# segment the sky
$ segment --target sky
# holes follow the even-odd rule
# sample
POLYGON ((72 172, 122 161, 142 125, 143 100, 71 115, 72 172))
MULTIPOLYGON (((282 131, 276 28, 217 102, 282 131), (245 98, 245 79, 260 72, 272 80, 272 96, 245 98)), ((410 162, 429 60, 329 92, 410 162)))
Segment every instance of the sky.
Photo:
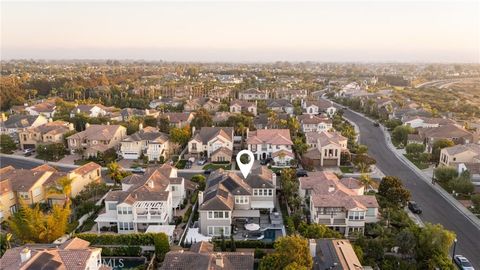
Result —
POLYGON ((11 2, 1 0, 1 38, 0 45, 1 59, 135 59, 177 61, 242 62, 301 61, 336 62, 466 62, 480 63, 480 1, 363 1, 246 1, 113 1, 99 2, 95 1, 11 2))

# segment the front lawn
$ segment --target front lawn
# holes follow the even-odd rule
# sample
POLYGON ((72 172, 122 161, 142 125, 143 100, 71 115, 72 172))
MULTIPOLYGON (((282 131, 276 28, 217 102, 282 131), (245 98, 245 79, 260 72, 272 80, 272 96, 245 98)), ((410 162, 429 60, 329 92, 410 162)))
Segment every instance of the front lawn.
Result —
POLYGON ((182 160, 184 159, 180 160, 176 163, 175 167, 178 169, 184 169, 186 164, 187 160, 182 160))
POLYGON ((205 170, 216 170, 221 168, 225 170, 229 170, 231 168, 231 164, 230 163, 226 164, 218 164, 210 163, 205 165, 204 165, 202 169, 205 170))
POLYGON ((410 155, 406 154, 403 155, 408 159, 417 167, 422 170, 425 169, 427 169, 429 166, 429 164, 417 159, 410 155))
POLYGON ((339 167, 342 173, 353 173, 354 171, 353 167, 347 166, 341 166, 339 167))

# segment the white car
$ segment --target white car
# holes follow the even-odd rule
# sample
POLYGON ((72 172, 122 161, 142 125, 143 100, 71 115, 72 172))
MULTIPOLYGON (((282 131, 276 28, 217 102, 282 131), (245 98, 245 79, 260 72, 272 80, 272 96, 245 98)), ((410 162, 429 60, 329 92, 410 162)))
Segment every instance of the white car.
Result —
POLYGON ((457 266, 461 269, 464 270, 474 270, 474 268, 472 264, 470 263, 468 259, 461 255, 455 255, 454 257, 454 261, 457 266))

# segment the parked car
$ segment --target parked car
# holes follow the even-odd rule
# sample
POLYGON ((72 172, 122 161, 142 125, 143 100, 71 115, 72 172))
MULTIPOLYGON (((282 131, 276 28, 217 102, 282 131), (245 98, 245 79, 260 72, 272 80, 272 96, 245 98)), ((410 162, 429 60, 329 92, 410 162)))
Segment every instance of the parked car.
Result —
POLYGON ((33 148, 26 148, 28 149, 24 149, 23 154, 24 152, 24 156, 31 156, 35 151, 35 149, 33 148))
POLYGON ((297 169, 296 174, 297 177, 307 177, 308 175, 307 171, 303 169, 297 169))
POLYGON ((474 268, 472 264, 471 264, 467 258, 461 255, 455 255, 454 257, 454 261, 455 263, 460 269, 465 270, 474 270, 474 268))
POLYGON ((204 174, 208 175, 212 173, 213 170, 211 169, 206 169, 208 170, 204 170, 204 174))
POLYGON ((192 163, 189 159, 185 164, 184 170, 185 169, 190 169, 192 167, 192 163))
POLYGON ((379 127, 381 125, 377 122, 373 122, 375 123, 373 124, 375 127, 379 127))
POLYGON ((409 201, 408 203, 408 207, 413 213, 417 214, 421 214, 422 212, 422 210, 415 201, 409 201))
POLYGON ((202 158, 197 161, 197 165, 204 165, 207 161, 207 159, 206 158, 202 158))
POLYGON ((141 174, 145 172, 145 169, 141 167, 136 167, 131 169, 132 173, 139 174, 141 174))

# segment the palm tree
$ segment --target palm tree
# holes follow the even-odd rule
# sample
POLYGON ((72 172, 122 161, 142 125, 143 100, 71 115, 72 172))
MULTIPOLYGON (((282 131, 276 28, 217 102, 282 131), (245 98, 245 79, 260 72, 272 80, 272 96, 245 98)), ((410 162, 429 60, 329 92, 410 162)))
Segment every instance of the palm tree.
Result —
POLYGON ((114 162, 109 163, 107 166, 108 171, 107 174, 109 177, 115 181, 115 185, 120 184, 122 179, 125 175, 118 163, 114 161, 114 162))
POLYGON ((360 181, 367 191, 371 185, 373 181, 371 177, 369 177, 371 176, 365 173, 362 173, 359 180, 360 180, 360 181))
POLYGON ((64 194, 65 203, 66 205, 69 201, 71 196, 73 179, 66 176, 63 176, 56 181, 55 185, 50 186, 47 191, 47 196, 52 195, 56 195, 60 194, 60 195, 64 194))

